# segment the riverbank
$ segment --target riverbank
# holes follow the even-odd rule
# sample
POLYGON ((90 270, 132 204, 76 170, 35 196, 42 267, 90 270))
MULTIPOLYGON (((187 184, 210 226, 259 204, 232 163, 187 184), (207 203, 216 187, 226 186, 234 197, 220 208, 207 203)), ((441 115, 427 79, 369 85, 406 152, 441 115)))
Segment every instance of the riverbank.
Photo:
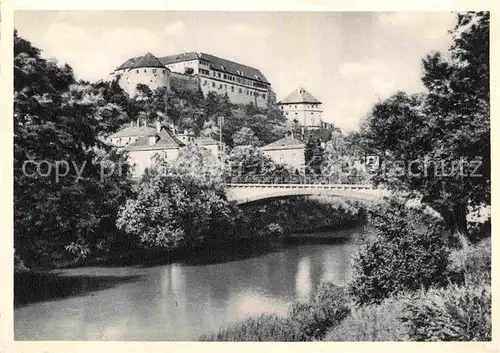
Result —
POLYGON ((305 303, 300 301, 294 303, 286 316, 270 315, 255 316, 239 323, 221 329, 215 333, 198 337, 202 341, 308 341, 313 340, 336 341, 440 341, 445 340, 468 341, 475 340, 484 341, 491 340, 491 239, 487 238, 465 250, 456 251, 451 255, 452 267, 466 276, 461 284, 452 284, 444 288, 436 288, 398 295, 388 299, 379 304, 356 306, 350 298, 345 288, 326 283, 321 286, 311 300, 305 303))
MULTIPOLYGON (((177 262, 194 263, 213 263, 254 256, 275 250, 282 244, 331 243, 350 240, 350 230, 366 224, 366 210, 364 204, 327 197, 301 197, 296 199, 278 200, 259 205, 249 205, 241 207, 233 225, 224 230, 224 233, 209 237, 207 241, 198 246, 189 249, 182 247, 171 249, 149 249, 141 246, 138 241, 125 236, 105 253, 96 251, 92 257, 80 258, 63 258, 46 267, 33 269, 37 271, 90 266, 133 266, 137 265, 150 266, 177 262)), ((21 272, 29 270, 16 262, 15 268, 21 272)))

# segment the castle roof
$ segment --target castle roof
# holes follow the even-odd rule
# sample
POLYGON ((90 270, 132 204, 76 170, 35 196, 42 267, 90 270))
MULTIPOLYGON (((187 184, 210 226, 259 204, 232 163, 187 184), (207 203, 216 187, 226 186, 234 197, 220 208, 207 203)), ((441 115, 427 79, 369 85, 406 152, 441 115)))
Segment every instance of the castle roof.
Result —
POLYGON ((283 104, 304 103, 313 103, 320 104, 321 102, 303 88, 299 87, 298 89, 294 91, 283 99, 277 104, 283 104))
POLYGON ((148 52, 146 55, 139 57, 129 59, 120 66, 117 70, 131 68, 164 68, 164 66, 155 56, 148 52))
POLYGON ((167 130, 163 128, 160 133, 156 133, 152 135, 146 136, 141 137, 134 142, 125 147, 125 150, 130 151, 158 150, 171 149, 177 149, 184 146, 184 144, 176 138, 170 134, 167 130), (152 136, 156 137, 155 138, 155 143, 151 146, 149 138, 152 136))
POLYGON ((289 149, 293 149, 302 148, 305 146, 305 142, 301 140, 291 137, 287 137, 280 139, 262 147, 262 150, 272 150, 289 149))
POLYGON ((121 138, 126 137, 147 136, 151 136, 155 134, 156 134, 156 129, 152 127, 148 126, 130 126, 132 127, 127 127, 109 136, 109 138, 121 138))
POLYGON ((256 81, 260 81, 269 85, 269 83, 265 76, 258 69, 241 64, 209 54, 193 52, 184 53, 157 58, 149 53, 142 57, 138 57, 129 59, 116 69, 117 70, 140 67, 164 67, 167 65, 179 62, 198 60, 205 61, 210 67, 213 70, 224 72, 237 76, 245 77, 256 81), (144 57, 149 57, 145 61, 147 65, 142 62, 144 57))

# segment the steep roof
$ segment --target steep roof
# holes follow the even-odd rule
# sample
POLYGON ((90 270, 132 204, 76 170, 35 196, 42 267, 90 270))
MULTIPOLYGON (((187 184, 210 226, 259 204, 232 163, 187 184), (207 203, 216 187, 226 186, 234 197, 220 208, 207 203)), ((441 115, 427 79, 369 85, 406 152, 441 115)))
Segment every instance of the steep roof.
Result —
POLYGON ((152 127, 147 126, 143 126, 137 127, 138 126, 134 126, 130 127, 127 127, 109 136, 109 138, 131 137, 140 136, 150 136, 156 134, 156 129, 152 127))
POLYGON ((199 59, 202 56, 198 53, 194 52, 187 52, 185 53, 184 53, 160 57, 159 60, 163 65, 172 64, 178 62, 188 61, 195 60, 199 59))
POLYGON ((299 87, 298 89, 294 91, 283 99, 277 104, 283 104, 304 103, 321 103, 321 102, 303 88, 299 87))
POLYGON ((151 135, 142 137, 137 140, 124 148, 128 151, 136 151, 151 150, 172 149, 176 149, 185 145, 176 138, 171 135, 167 130, 163 128, 158 134, 151 135), (154 145, 150 145, 149 138, 150 136, 155 136, 156 140, 154 145))
POLYGON ((201 58, 209 62, 212 69, 220 71, 225 72, 238 76, 243 76, 250 79, 260 81, 264 83, 269 83, 265 76, 258 69, 234 62, 226 59, 220 58, 210 54, 201 53, 201 58))
POLYGON ((281 139, 280 139, 262 147, 262 150, 270 150, 285 149, 289 149, 302 148, 305 146, 305 142, 301 140, 294 138, 290 137, 286 137, 281 139))
POLYGON ((186 61, 196 60, 200 59, 208 62, 211 69, 231 74, 237 76, 241 76, 266 83, 269 83, 261 71, 255 68, 251 67, 225 59, 207 53, 188 52, 179 54, 167 56, 159 58, 160 62, 165 65, 186 61))
POLYGON ((148 52, 146 55, 129 59, 123 63, 120 67, 117 68, 117 70, 131 68, 164 68, 164 66, 155 56, 148 52))

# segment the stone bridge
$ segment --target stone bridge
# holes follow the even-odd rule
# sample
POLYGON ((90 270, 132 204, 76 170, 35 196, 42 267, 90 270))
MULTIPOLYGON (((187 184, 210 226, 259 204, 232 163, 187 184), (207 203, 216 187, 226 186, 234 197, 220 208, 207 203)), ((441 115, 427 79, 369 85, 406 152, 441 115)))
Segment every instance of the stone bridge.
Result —
POLYGON ((349 199, 376 200, 386 194, 385 190, 378 189, 368 185, 342 184, 296 184, 246 183, 231 183, 227 185, 228 187, 228 200, 234 201, 238 204, 242 204, 269 199, 278 199, 299 196, 319 195, 326 196, 334 196, 349 199))

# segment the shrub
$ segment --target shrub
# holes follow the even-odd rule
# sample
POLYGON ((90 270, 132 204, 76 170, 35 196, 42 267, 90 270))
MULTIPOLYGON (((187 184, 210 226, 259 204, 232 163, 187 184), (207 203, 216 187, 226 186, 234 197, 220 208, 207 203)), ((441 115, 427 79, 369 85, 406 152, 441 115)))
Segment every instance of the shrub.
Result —
POLYGON ((254 318, 248 319, 242 323, 221 330, 215 334, 201 337, 200 340, 231 341, 308 341, 317 340, 323 338, 329 328, 338 324, 349 314, 349 308, 346 300, 346 296, 342 288, 329 283, 323 283, 318 289, 314 298, 310 303, 295 302, 292 306, 289 317, 283 318, 273 315, 264 315, 254 318))
POLYGON ((328 332, 324 339, 327 341, 408 341, 409 338, 407 330, 400 320, 403 307, 402 300, 392 299, 377 305, 371 305, 358 308, 353 310, 350 315, 337 326, 328 332))
POLYGON ((450 254, 450 271, 458 275, 461 275, 468 283, 475 283, 490 282, 491 278, 491 240, 487 238, 473 246, 455 251, 450 254))
POLYGON ((421 341, 486 341, 491 340, 491 291, 489 285, 468 284, 464 286, 453 285, 446 289, 435 289, 407 300, 403 312, 402 321, 407 324, 409 333, 412 340, 421 341))
POLYGON ((262 315, 255 318, 250 318, 239 324, 226 328, 220 330, 215 334, 200 336, 199 341, 291 341, 295 335, 289 320, 275 315, 262 315))
POLYGON ((444 225, 440 220, 419 210, 406 207, 403 203, 390 199, 387 205, 382 205, 371 211, 369 233, 354 259, 352 277, 348 286, 349 293, 357 304, 367 304, 378 303, 391 296, 402 292, 442 285, 448 283, 448 259, 450 251, 448 247, 448 242, 444 232, 444 225))

